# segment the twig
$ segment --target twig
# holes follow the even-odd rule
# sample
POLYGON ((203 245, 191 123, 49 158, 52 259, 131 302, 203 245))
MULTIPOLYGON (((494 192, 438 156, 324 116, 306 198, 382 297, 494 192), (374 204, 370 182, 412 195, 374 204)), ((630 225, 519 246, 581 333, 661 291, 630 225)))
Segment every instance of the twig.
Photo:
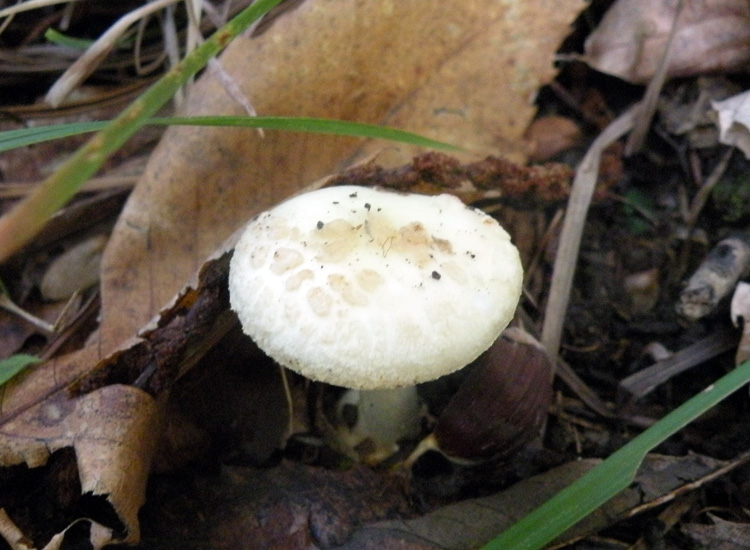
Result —
POLYGON ((705 205, 712 191, 722 178, 728 166, 735 149, 734 147, 730 147, 724 154, 719 162, 712 172, 697 192, 690 206, 688 217, 685 221, 687 226, 691 228, 696 224, 697 220, 705 205))
POLYGON ((33 315, 15 304, 6 294, 0 293, 0 307, 13 314, 25 320, 46 334, 53 334, 55 330, 53 325, 33 315))
POLYGON ((698 341, 662 360, 658 361, 651 366, 641 370, 621 381, 618 386, 618 400, 625 406, 643 397, 673 377, 703 363, 708 360, 737 346, 738 337, 736 333, 725 329, 721 329, 709 336, 698 341))
POLYGON ((258 0, 235 17, 183 60, 134 102, 103 130, 95 135, 25 199, 19 203, 9 212, 0 217, 0 262, 5 260, 36 236, 50 216, 76 193, 82 184, 98 170, 109 156, 116 151, 166 103, 170 100, 176 90, 207 64, 209 60, 222 50, 238 35, 264 13, 282 0, 258 0))
POLYGON ((639 107, 639 103, 631 107, 612 122, 594 141, 584 157, 575 176, 560 237, 560 243, 555 261, 549 297, 545 311, 545 316, 542 330, 541 343, 553 361, 557 356, 561 341, 565 315, 568 305, 583 229, 598 177, 601 154, 605 148, 632 129, 639 107))
POLYGON ((0 17, 6 17, 32 10, 59 4, 65 4, 81 0, 28 0, 25 2, 20 2, 12 6, 0 10, 0 17))
POLYGON ((657 108, 660 94, 668 75, 668 64, 674 49, 674 39, 677 33, 678 26, 677 24, 684 4, 684 0, 679 0, 675 8, 674 18, 668 39, 657 69, 647 88, 641 103, 641 107, 625 147, 625 155, 628 156, 640 150, 650 127, 652 120, 657 108))
POLYGON ((146 5, 130 12, 122 17, 104 33, 63 73, 46 94, 45 100, 53 106, 58 106, 73 89, 92 73, 100 60, 104 58, 115 45, 124 32, 133 24, 141 19, 174 3, 179 0, 155 0, 146 5))

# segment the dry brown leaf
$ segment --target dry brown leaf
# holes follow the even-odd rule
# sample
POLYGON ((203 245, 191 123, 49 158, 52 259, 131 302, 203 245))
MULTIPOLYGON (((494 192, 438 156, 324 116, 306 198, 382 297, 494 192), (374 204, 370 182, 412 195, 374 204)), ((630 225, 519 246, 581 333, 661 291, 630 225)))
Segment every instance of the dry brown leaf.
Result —
MULTIPOLYGON (((191 286, 187 286, 132 345, 119 354, 102 362, 98 347, 92 346, 48 362, 17 377, 0 389, 0 465, 7 467, 24 463, 32 469, 44 465, 55 450, 74 446, 82 492, 106 496, 126 528, 126 533, 112 535, 119 541, 136 542, 139 537, 137 513, 144 500, 145 487, 154 447, 159 439, 162 413, 148 393, 123 383, 131 384, 153 364, 156 368, 140 382, 155 394, 172 384, 183 364, 193 364, 205 350, 196 351, 195 347, 210 347, 215 333, 222 335, 231 322, 225 322, 228 307, 226 277, 228 256, 224 254, 206 263, 191 286), (70 388, 89 392, 77 397, 71 397, 70 388), (193 348, 189 340, 195 338, 193 348)), ((65 537, 62 531, 55 540, 55 545, 65 537)), ((92 524, 92 534, 103 532, 92 524)))
POLYGON ((721 101, 712 102, 712 107, 718 114, 718 122, 720 134, 719 141, 724 144, 737 147, 742 151, 746 158, 750 158, 750 92, 744 92, 740 94, 721 101))
MULTIPOLYGON (((112 530, 96 522, 89 519, 81 519, 75 521, 59 533, 52 537, 50 541, 42 550, 57 550, 66 548, 71 544, 67 537, 73 532, 88 529, 88 536, 84 538, 93 550, 98 550, 113 542, 112 530)), ((83 534, 75 533, 72 538, 76 535, 79 541, 83 534)))
POLYGON ((92 391, 108 384, 123 383, 136 384, 155 396, 169 389, 176 379, 199 360, 212 345, 222 338, 236 321, 234 314, 229 311, 228 280, 229 253, 220 251, 217 255, 209 258, 191 281, 145 326, 140 330, 138 336, 127 340, 122 349, 90 364, 88 372, 77 380, 72 389, 78 393, 92 391))
MULTIPOLYGON (((69 385, 89 370, 100 358, 95 347, 88 347, 72 353, 62 358, 53 359, 26 371, 21 375, 14 378, 7 384, 0 388, 0 426, 4 427, 6 423, 13 421, 46 400, 51 399, 69 385)), ((24 459, 32 468, 44 464, 49 453, 44 451, 38 458, 33 458, 34 454, 23 453, 24 459)), ((2 436, 0 431, 0 464, 7 465, 9 444, 2 436)), ((15 458, 11 463, 16 463, 15 458)))
POLYGON ((738 365, 744 362, 750 358, 750 284, 741 281, 737 285, 734 290, 731 301, 730 310, 731 319, 735 326, 742 324, 742 335, 736 351, 735 362, 738 365))
POLYGON ((534 120, 526 132, 526 138, 535 145, 530 159, 537 162, 546 161, 582 143, 583 133, 578 124, 572 119, 558 115, 548 115, 534 120))
POLYGON ((697 546, 714 550, 741 550, 750 547, 750 526, 748 523, 728 521, 721 518, 714 514, 708 514, 713 524, 690 523, 682 527, 681 531, 692 539, 697 546))
MULTIPOLYGON (((618 0, 609 10, 596 29, 586 41, 583 59, 595 69, 634 83, 646 83, 653 77, 664 53, 677 8, 678 0, 618 0)), ((668 78, 683 77, 707 73, 746 71, 750 57, 750 3, 736 0, 705 0, 696 2, 687 0, 678 22, 667 71, 668 78)))
POLYGON ((22 532, 9 517, 4 509, 0 508, 0 536, 5 540, 12 550, 29 550, 29 541, 24 537, 22 532))
POLYGON ((156 403, 147 393, 129 386, 111 385, 77 398, 70 397, 65 389, 53 393, 43 400, 23 410, 4 423, 0 440, 0 463, 5 466, 25 463, 32 468, 43 465, 52 452, 68 447, 74 447, 82 494, 100 495, 106 497, 125 526, 125 532, 118 540, 133 542, 139 539, 138 512, 145 500, 145 485, 158 431, 158 411, 156 403))
POLYGON ((99 279, 101 256, 107 240, 106 235, 95 235, 70 248, 54 260, 47 269, 40 284, 40 288, 43 298, 51 301, 67 299, 77 291, 83 290, 97 283, 99 279))
MULTIPOLYGON (((524 152, 522 134, 533 113, 532 98, 539 86, 553 77, 552 55, 582 5, 578 0, 503 3, 481 0, 432 3, 427 10, 422 4, 361 1, 308 0, 294 11, 281 15, 261 37, 237 39, 220 61, 261 114, 319 116, 393 125, 481 151, 510 155, 524 152)), ((219 245, 251 216, 300 189, 304 184, 335 171, 356 154, 362 155, 383 144, 362 146, 355 139, 269 132, 263 140, 252 130, 218 128, 171 128, 158 148, 128 204, 106 250, 102 276, 102 319, 100 347, 105 354, 115 349, 160 310, 219 245)), ((196 86, 185 110, 191 114, 243 114, 242 106, 235 104, 210 71, 196 86)))
POLYGON ((145 507, 143 514, 148 533, 143 546, 155 550, 179 548, 185 550, 208 548, 226 550, 245 548, 273 550, 335 548, 346 541, 354 529, 368 522, 414 515, 413 506, 404 489, 404 482, 397 475, 360 466, 344 471, 336 471, 283 460, 277 467, 260 470, 230 466, 223 468, 220 474, 197 482, 166 481, 162 478, 155 479, 154 486, 161 498, 145 507), (179 513, 180 521, 173 521, 179 513))
MULTIPOLYGON (((585 459, 568 463, 546 472, 521 481, 507 489, 491 496, 467 500, 444 507, 414 520, 386 521, 365 526, 357 531, 339 550, 367 550, 379 548, 401 548, 412 550, 427 548, 453 549, 478 548, 533 510, 549 498, 599 464, 599 460, 585 459)), ((646 457, 633 484, 555 540, 562 546, 598 531, 630 516, 661 505, 680 495, 697 488, 747 461, 747 456, 734 461, 720 461, 709 457, 697 455, 674 457, 654 454, 646 457)))

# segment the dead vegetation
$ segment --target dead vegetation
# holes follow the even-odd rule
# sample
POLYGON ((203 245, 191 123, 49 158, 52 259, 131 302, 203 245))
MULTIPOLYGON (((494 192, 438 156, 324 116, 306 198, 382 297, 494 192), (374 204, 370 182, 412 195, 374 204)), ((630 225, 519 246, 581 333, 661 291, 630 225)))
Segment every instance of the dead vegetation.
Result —
MULTIPOLYGON (((437 6, 310 0, 287 3, 234 42, 170 108, 186 114, 317 116, 394 126, 459 145, 466 151, 450 155, 380 141, 287 132, 193 127, 141 130, 27 246, 0 266, 7 301, 0 313, 0 357, 31 353, 45 360, 0 386, 0 548, 65 548, 85 540, 97 549, 111 543, 142 544, 144 548, 473 548, 481 545, 748 356, 750 334, 746 327, 748 256, 748 77, 750 7, 739 0, 594 2, 581 14, 581 2, 444 1, 437 6), (373 467, 360 464, 373 450, 366 438, 351 446, 343 435, 357 425, 357 409, 340 401, 344 390, 283 372, 242 335, 228 302, 226 278, 236 232, 251 216, 304 189, 343 184, 378 186, 428 194, 451 193, 500 219, 520 250, 525 270, 524 295, 513 324, 557 359, 554 394, 543 434, 510 456, 502 451, 468 464, 430 451, 403 464, 422 438, 467 406, 449 405, 465 380, 479 393, 478 364, 420 387, 419 435, 400 442, 399 451, 373 467)), ((80 3, 0 7, 0 108, 2 129, 113 117, 182 55, 243 6, 200 3, 80 3), (96 44, 88 55, 44 34, 49 29, 96 44), (132 22, 106 34, 124 16, 132 22)), ((632 487, 558 541, 575 548, 748 547, 748 393, 739 392, 650 454, 632 487)), ((75 137, 0 154, 0 195, 4 213, 87 139, 75 137)), ((502 421, 485 426, 474 417, 468 424, 488 432, 488 447, 513 448, 502 421)), ((495 376, 513 354, 492 360, 495 376)), ((472 403, 464 388, 459 403, 472 403)))

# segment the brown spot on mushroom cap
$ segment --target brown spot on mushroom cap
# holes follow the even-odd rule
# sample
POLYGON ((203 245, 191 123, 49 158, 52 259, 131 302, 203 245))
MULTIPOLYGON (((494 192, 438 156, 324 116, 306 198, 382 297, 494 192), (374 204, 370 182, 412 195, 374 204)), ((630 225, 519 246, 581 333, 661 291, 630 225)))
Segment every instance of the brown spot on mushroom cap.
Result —
POLYGON ((377 271, 370 269, 357 270, 356 278, 361 288, 366 292, 372 292, 379 288, 384 282, 384 278, 377 271))
POLYGON ((333 301, 332 297, 321 288, 319 287, 312 287, 307 294, 307 298, 312 310, 317 316, 324 317, 329 315, 331 311, 333 301))
POLYGON ((353 286, 349 279, 345 276, 341 274, 332 274, 328 276, 328 283, 333 291, 341 296, 346 303, 353 306, 366 306, 369 304, 369 300, 365 294, 353 286))
POLYGON ((286 247, 280 247, 274 252, 272 264, 270 269, 274 273, 278 275, 288 272, 299 266, 303 263, 304 258, 300 252, 286 247))
POLYGON ((303 282, 309 280, 314 279, 314 272, 310 269, 302 269, 294 273, 286 280, 285 285, 286 290, 291 291, 295 291, 299 289, 303 282))

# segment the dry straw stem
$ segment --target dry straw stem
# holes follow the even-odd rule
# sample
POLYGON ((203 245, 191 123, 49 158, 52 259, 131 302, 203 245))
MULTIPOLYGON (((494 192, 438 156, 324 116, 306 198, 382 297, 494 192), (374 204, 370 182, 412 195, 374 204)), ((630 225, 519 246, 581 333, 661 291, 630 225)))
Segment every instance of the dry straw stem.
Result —
POLYGON ((59 106, 71 91, 93 72, 98 64, 115 46, 124 33, 135 23, 153 13, 164 9, 181 0, 156 0, 138 9, 132 11, 123 16, 93 43, 80 58, 75 61, 60 77, 50 89, 46 95, 45 100, 54 107, 59 106))
POLYGON ((20 2, 12 6, 0 10, 0 17, 6 17, 13 16, 17 14, 32 10, 59 4, 74 3, 77 0, 30 0, 25 2, 20 2))
POLYGON ((251 24, 282 0, 259 0, 243 11, 184 59, 126 109, 123 113, 76 152, 61 168, 48 178, 25 199, 0 219, 0 262, 5 260, 34 238, 49 218, 74 195, 84 182, 98 170, 109 156, 116 151, 164 105, 182 85, 251 24))
POLYGON ((602 151, 632 129, 636 117, 640 108, 640 103, 632 106, 609 125, 593 142, 576 172, 560 237, 560 241, 554 265, 549 297, 545 311, 541 340, 542 345, 553 360, 557 357, 561 340, 565 316, 568 304, 584 226, 587 214, 597 182, 602 151))
POLYGON ((631 133, 626 143, 625 154, 630 155, 640 150, 644 143, 653 118, 656 112, 661 91, 668 77, 669 62, 675 47, 675 38, 678 28, 678 20, 684 4, 683 0, 679 0, 675 10, 674 18, 666 45, 655 74, 649 83, 642 101, 643 106, 640 111, 631 133))

